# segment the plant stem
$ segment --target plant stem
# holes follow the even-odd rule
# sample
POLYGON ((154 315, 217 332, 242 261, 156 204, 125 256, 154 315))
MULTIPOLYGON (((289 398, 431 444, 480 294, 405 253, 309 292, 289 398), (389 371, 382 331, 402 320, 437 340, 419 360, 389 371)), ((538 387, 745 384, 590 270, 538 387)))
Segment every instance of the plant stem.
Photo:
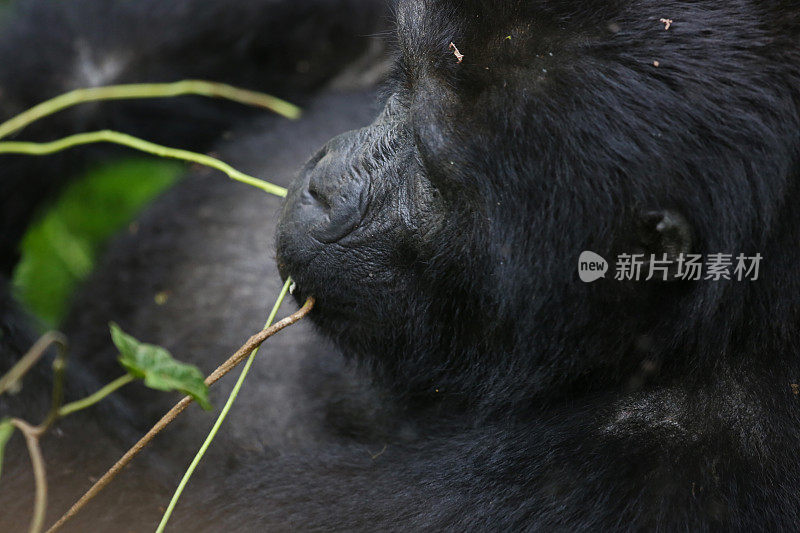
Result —
POLYGON ((0 125, 0 138, 3 138, 23 128, 40 119, 72 106, 88 102, 106 100, 153 98, 173 97, 183 95, 196 95, 222 98, 248 105, 263 107, 288 118, 295 119, 299 117, 301 112, 299 108, 285 101, 266 94, 238 88, 225 84, 200 80, 184 80, 179 82, 169 83, 131 84, 77 89, 41 103, 16 116, 0 125))
POLYGON ((26 142, 0 142, 0 154, 4 153, 34 155, 47 155, 77 146, 104 142, 123 145, 144 152, 163 157, 176 159, 204 165, 219 170, 226 174, 232 179, 258 188, 268 193, 281 197, 286 197, 287 189, 245 174, 235 169, 226 163, 207 155, 163 146, 124 133, 108 130, 97 131, 72 135, 55 141, 42 143, 26 142))
POLYGON ((50 410, 44 420, 39 426, 44 433, 59 417, 59 410, 62 404, 63 400, 65 373, 67 363, 66 350, 62 348, 61 352, 54 360, 52 365, 53 371, 53 385, 50 410))
POLYGON ((41 337, 19 360, 7 373, 0 378, 0 394, 2 394, 15 385, 35 364, 43 355, 47 349, 54 343, 59 345, 63 352, 67 343, 66 337, 60 333, 54 332, 48 332, 41 337))
MULTIPOLYGON (((46 533, 53 533, 59 529, 105 488, 133 459, 146 446, 168 425, 193 402, 192 396, 186 396, 168 412, 102 476, 94 484, 77 502, 48 529, 46 533)), ((270 327, 254 335, 226 361, 206 378, 205 383, 210 386, 223 377, 240 363, 256 348, 273 335, 303 318, 314 308, 315 298, 309 298, 301 309, 270 327)))
POLYGON ((43 526, 45 517, 47 500, 47 487, 45 465, 39 444, 40 431, 23 420, 13 418, 12 423, 24 436, 28 450, 33 470, 35 482, 35 498, 33 515, 29 529, 29 533, 39 533, 43 526))
MULTIPOLYGON (((156 533, 163 533, 174 509, 193 473, 217 434, 229 411, 236 399, 260 347, 256 347, 250 354, 241 373, 215 423, 181 480, 158 526, 156 533)), ((270 327, 287 293, 292 282, 292 278, 288 277, 271 311, 263 329, 265 330, 270 327)))
POLYGON ((97 403, 115 391, 127 384, 133 382, 136 378, 130 374, 125 374, 100 389, 94 393, 82 399, 67 404, 59 408, 57 412, 58 417, 64 417, 75 412, 89 407, 97 403))

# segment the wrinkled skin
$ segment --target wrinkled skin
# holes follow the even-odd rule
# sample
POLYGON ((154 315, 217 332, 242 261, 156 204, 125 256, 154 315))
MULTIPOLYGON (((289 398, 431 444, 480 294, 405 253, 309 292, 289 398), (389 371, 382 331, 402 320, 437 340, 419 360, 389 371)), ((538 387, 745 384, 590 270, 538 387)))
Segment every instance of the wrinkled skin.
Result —
POLYGON ((642 359, 675 360, 693 353, 696 362, 726 348, 726 336, 749 292, 770 290, 763 286, 623 284, 608 280, 589 287, 575 282, 575 258, 585 248, 611 258, 618 252, 758 252, 777 239, 781 205, 797 173, 797 46, 787 46, 796 33, 797 12, 779 12, 751 25, 727 25, 737 10, 714 2, 679 7, 683 27, 665 31, 656 14, 666 8, 567 2, 508 3, 506 7, 476 3, 456 10, 446 2, 406 2, 398 8, 399 57, 385 110, 370 126, 332 139, 307 165, 293 186, 278 233, 278 266, 300 282, 299 302, 309 293, 320 297, 315 321, 346 349, 380 367, 391 383, 423 395, 436 386, 469 401, 494 400, 491 389, 504 387, 503 409, 511 392, 537 402, 585 373, 622 383, 642 359), (655 227, 672 212, 694 237, 673 247, 677 238, 655 227), (765 33, 764 25, 782 20, 793 33, 777 36, 765 33), (470 58, 459 64, 447 48, 450 39, 470 58), (641 334, 650 337, 648 354, 634 353, 641 334), (750 36, 754 46, 743 47, 735 32, 750 36), (599 9, 605 24, 599 26, 592 9, 599 9))
MULTIPOLYGON (((392 51, 384 55, 359 36, 381 33, 385 16, 374 2, 230 3, 231 16, 243 24, 226 57, 203 51, 203 30, 162 41, 170 53, 153 59, 125 32, 111 49, 142 50, 110 82, 156 72, 170 79, 199 74, 182 57, 208 57, 205 76, 244 82, 305 102, 306 116, 298 123, 228 114, 215 119, 233 132, 213 147, 227 162, 291 188, 283 206, 208 172, 196 172, 155 203, 128 233, 116 239, 64 325, 73 349, 73 396, 119 375, 104 324, 113 319, 141 339, 160 344, 209 371, 258 327, 282 276, 296 280, 295 300, 317 299, 310 321, 270 341, 270 356, 255 373, 171 522, 176 531, 263 530, 794 530, 800 518, 800 400, 791 387, 800 380, 798 244, 800 220, 794 205, 800 186, 800 8, 794 2, 466 1, 406 0, 393 6, 392 51), (759 253, 764 257, 758 281, 615 281, 612 275, 588 285, 577 279, 577 258, 586 249, 610 259, 620 254, 759 253), (373 66, 392 65, 376 98, 373 66), (168 305, 153 304, 153 293, 171 292, 168 305), (264 256, 274 234, 276 266, 264 256)), ((87 486, 79 472, 97 475, 175 400, 131 386, 99 410, 80 414, 46 445, 51 473, 53 520, 87 486)), ((211 422, 200 410, 191 411, 71 526, 76 530, 151 530, 182 469, 211 422)), ((38 181, 57 176, 16 158, 0 171, 0 185, 15 194, 8 235, 18 234, 43 193, 38 181)), ((35 1, 30 12, 12 16, 16 30, 0 40, 0 54, 8 55, 29 34, 56 41, 84 34, 91 50, 108 50, 110 36, 81 21, 48 35, 35 1)), ((31 505, 15 496, 31 491, 23 445, 12 441, 8 489, 0 481, 0 503, 19 514, 0 516, 0 527, 16 527, 31 505)), ((143 126, 135 106, 88 110, 80 125, 131 124, 156 138, 174 131, 143 126)), ((34 417, 47 399, 47 372, 33 375, 23 394, 0 402, 1 409, 34 417)), ((3 365, 17 357, 28 337, 8 297, 3 295, 6 336, 0 337, 3 365)), ((0 85, 9 94, 4 115, 37 100, 16 67, 1 66, 0 85)), ((148 4, 102 8, 90 0, 75 4, 75 18, 104 9, 133 27, 147 23, 148 4)), ((197 10, 196 29, 224 22, 214 8, 183 0, 169 16, 197 10)), ((206 149, 216 136, 199 129, 181 137, 190 146, 206 149)), ((218 407, 232 384, 225 380, 211 397, 218 407)), ((209 120, 209 110, 198 103, 182 111, 209 120)), ((12 261, 11 236, 2 241, 5 264, 12 261)), ((68 131, 76 117, 66 117, 52 127, 68 131)), ((62 77, 36 73, 64 90, 62 77)))

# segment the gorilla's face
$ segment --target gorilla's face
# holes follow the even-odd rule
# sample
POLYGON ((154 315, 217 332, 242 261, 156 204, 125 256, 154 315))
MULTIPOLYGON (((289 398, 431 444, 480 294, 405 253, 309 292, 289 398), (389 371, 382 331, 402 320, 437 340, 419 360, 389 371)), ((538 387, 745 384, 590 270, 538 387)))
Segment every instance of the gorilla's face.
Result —
POLYGON ((314 319, 345 351, 370 362, 394 383, 417 392, 486 393, 494 389, 528 395, 593 371, 615 376, 648 358, 685 348, 687 327, 711 315, 725 293, 724 284, 624 283, 606 279, 587 286, 577 279, 577 258, 583 250, 592 250, 612 261, 618 252, 756 252, 768 234, 772 211, 790 173, 767 154, 792 150, 785 126, 770 111, 791 93, 782 91, 768 60, 740 47, 729 32, 756 31, 718 2, 681 6, 682 19, 666 30, 660 3, 594 2, 441 2, 405 1, 398 8, 398 59, 385 109, 370 127, 334 138, 309 162, 290 192, 277 238, 280 272, 297 280, 299 301, 311 294, 318 299, 314 319), (747 155, 735 147, 754 146, 747 155), (465 57, 460 62, 450 43, 465 57))

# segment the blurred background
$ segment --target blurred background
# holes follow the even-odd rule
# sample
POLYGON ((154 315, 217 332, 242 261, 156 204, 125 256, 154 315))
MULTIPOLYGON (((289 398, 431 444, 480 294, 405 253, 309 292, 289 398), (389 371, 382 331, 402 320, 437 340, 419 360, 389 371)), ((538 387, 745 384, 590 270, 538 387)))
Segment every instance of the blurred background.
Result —
POLYGON ((42 329, 57 328, 68 308, 70 298, 79 283, 90 274, 105 242, 118 231, 131 223, 151 199, 176 182, 185 169, 182 163, 141 157, 129 158, 125 157, 91 169, 70 184, 59 197, 41 213, 40 218, 31 225, 22 241, 20 261, 13 273, 13 291, 26 309, 37 318, 42 329))
MULTIPOLYGON (((183 163, 138 156, 126 156, 90 169, 72 183, 46 208, 28 230, 21 244, 21 260, 13 274, 14 293, 31 314, 37 319, 41 330, 57 327, 63 318, 74 290, 90 273, 107 240, 114 234, 131 223, 150 200, 175 183, 184 170, 183 163)), ((2 27, 10 0, 0 0, 0 32, 2 27)))

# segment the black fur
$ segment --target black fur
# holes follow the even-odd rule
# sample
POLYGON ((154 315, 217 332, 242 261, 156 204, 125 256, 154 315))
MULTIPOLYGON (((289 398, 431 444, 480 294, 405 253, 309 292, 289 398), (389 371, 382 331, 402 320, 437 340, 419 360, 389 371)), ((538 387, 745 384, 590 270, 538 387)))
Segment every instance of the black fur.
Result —
MULTIPOLYGON (((798 383, 800 216, 794 206, 800 183, 800 4, 788 1, 402 1, 392 9, 398 28, 389 37, 397 58, 382 92, 385 109, 370 123, 374 90, 359 60, 385 20, 372 2, 226 2, 223 10, 187 0, 162 8, 187 24, 148 27, 155 2, 98 2, 36 3, 8 22, 18 29, 0 38, 0 54, 7 58, 26 39, 43 45, 88 37, 88 50, 102 59, 117 49, 141 57, 121 79, 209 77, 242 82, 304 101, 309 112, 296 124, 276 118, 224 117, 233 132, 213 149, 241 169, 286 185, 307 158, 284 206, 207 170, 194 173, 148 209, 132 232, 119 237, 77 300, 66 325, 81 389, 119 375, 104 324, 113 319, 137 337, 160 344, 209 371, 258 327, 283 274, 297 280, 295 299, 318 298, 311 320, 270 340, 220 437, 196 475, 170 524, 176 531, 263 530, 795 530, 800 519, 800 399, 791 386, 798 383), (609 258, 630 251, 763 254, 759 281, 579 282, 575 263, 584 249, 609 258), (127 30, 110 33, 91 18, 105 9, 121 15, 127 30), (47 31, 50 8, 73 22, 60 32, 47 31), (277 225, 277 270, 267 253, 277 225), (297 61, 310 62, 313 81, 296 72, 297 61), (341 54, 313 46, 325 34, 341 54), (152 299, 163 290, 171 295, 163 306, 152 299), (460 63, 448 45, 453 42, 464 56, 460 63), (213 45, 208 35, 229 35, 213 45)), ((143 430, 175 400, 134 386, 103 408, 68 421, 50 451, 53 518, 143 430)), ((76 530, 151 529, 178 476, 211 423, 208 415, 193 409, 71 526, 76 530)), ((11 229, 2 255, 6 259, 42 193, 22 160, 3 167, 0 186, 15 193, 0 198, 11 229)), ((0 67, 5 112, 68 87, 53 68, 35 71, 21 64, 0 67)), ((2 503, 31 492, 24 451, 18 441, 0 485, 2 503)), ((104 123, 115 115, 125 128, 131 109, 155 109, 143 103, 108 114, 93 106, 33 135, 104 123)), ((136 119, 133 131, 205 148, 214 135, 184 134, 136 119)), ((42 398, 48 387, 42 376, 32 380, 22 398, 42 398)), ((176 109, 201 122, 207 103, 176 109)), ((0 346, 12 355, 24 343, 17 338, 0 346)), ((57 176, 38 171, 37 178, 55 188, 57 176)), ((6 528, 20 523, 17 513, 0 518, 6 528)), ((231 382, 213 390, 219 406, 231 382)), ((50 64, 65 66, 63 45, 50 64)))

